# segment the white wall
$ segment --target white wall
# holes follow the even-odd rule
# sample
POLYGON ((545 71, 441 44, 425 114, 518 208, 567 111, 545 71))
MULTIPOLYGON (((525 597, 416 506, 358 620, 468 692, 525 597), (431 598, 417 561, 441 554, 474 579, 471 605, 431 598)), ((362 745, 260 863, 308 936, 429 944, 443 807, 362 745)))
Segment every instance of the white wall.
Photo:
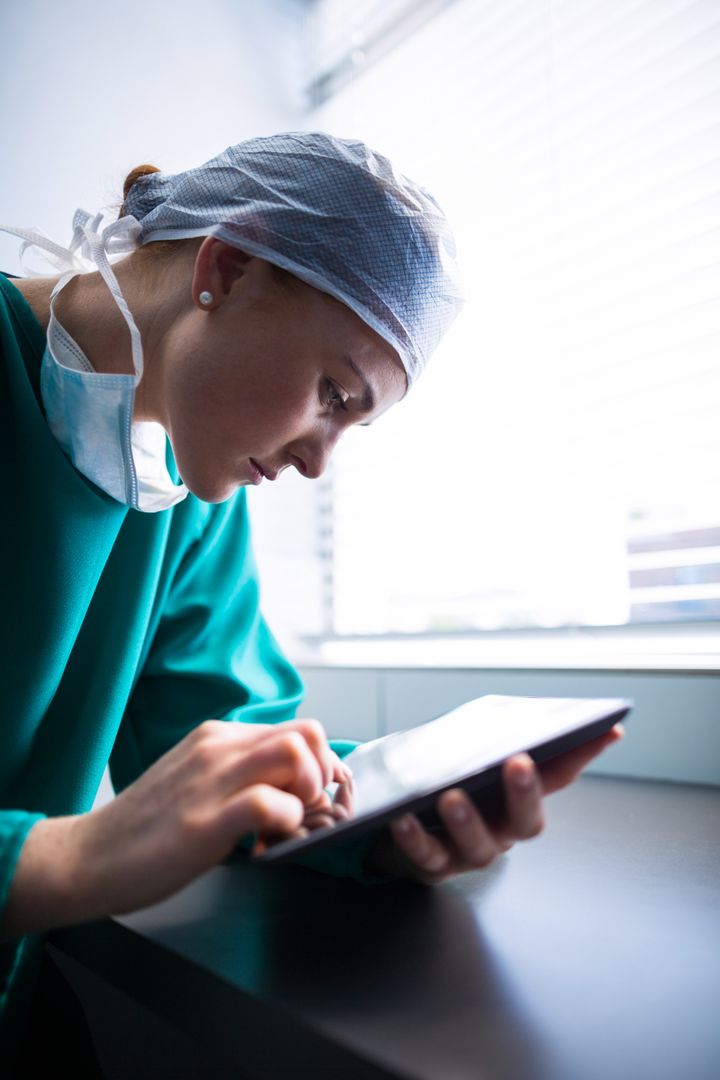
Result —
MULTIPOLYGON (((24 0, 0 4, 0 128, 4 137, 0 177, 0 222, 13 225, 36 225, 63 245, 70 241, 72 212, 79 206, 91 212, 120 200, 124 177, 136 165, 150 161, 169 173, 197 165, 244 138, 297 128, 302 56, 299 40, 306 4, 299 0, 126 0, 121 4, 100 0, 24 0)), ((17 240, 0 233, 0 270, 18 273, 17 240)))

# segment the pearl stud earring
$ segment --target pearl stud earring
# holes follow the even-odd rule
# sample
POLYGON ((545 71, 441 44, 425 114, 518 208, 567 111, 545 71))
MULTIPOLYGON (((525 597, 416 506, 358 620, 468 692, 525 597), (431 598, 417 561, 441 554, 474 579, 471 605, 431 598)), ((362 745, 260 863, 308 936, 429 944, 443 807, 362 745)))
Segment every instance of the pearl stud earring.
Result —
POLYGON ((212 293, 208 291, 202 291, 199 295, 199 299, 200 303, 206 306, 212 303, 214 298, 212 293))

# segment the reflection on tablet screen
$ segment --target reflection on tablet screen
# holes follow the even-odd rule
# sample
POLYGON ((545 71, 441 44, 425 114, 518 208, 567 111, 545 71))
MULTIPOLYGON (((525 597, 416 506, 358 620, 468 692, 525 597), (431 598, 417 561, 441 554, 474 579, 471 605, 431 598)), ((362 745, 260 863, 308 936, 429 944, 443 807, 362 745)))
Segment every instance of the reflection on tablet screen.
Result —
POLYGON ((391 801, 430 790, 487 768, 537 743, 561 735, 597 712, 601 715, 606 702, 577 699, 524 698, 489 695, 467 703, 438 719, 411 730, 397 733, 358 747, 345 760, 354 773, 354 814, 372 813, 391 801))

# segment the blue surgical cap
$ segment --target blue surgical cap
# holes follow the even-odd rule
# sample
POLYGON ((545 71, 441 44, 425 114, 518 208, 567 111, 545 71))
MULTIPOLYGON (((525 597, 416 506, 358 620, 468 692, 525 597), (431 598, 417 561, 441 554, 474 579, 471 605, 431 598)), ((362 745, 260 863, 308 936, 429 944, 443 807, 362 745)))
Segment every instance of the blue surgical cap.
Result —
POLYGON ((154 173, 140 177, 130 189, 123 211, 139 222, 138 244, 212 234, 247 253, 267 260, 344 303, 397 351, 411 386, 459 310, 462 300, 455 262, 455 243, 445 216, 431 194, 396 171, 389 160, 359 141, 340 139, 322 132, 292 132, 247 140, 229 148, 201 166, 173 175, 154 173))

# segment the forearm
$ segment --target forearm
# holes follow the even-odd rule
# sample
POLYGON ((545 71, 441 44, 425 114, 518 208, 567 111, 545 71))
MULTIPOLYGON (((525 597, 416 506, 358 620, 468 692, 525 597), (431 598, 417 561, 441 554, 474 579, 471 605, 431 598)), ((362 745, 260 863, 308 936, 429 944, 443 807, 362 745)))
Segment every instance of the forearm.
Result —
POLYGON ((10 940, 29 933, 136 910, 161 901, 225 858, 243 837, 254 834, 291 835, 301 826, 305 807, 316 805, 325 785, 347 779, 342 765, 327 745, 322 727, 309 719, 273 725, 244 725, 206 720, 112 801, 86 814, 39 819, 25 835, 7 892, 8 898, 0 920, 0 940, 10 940))

